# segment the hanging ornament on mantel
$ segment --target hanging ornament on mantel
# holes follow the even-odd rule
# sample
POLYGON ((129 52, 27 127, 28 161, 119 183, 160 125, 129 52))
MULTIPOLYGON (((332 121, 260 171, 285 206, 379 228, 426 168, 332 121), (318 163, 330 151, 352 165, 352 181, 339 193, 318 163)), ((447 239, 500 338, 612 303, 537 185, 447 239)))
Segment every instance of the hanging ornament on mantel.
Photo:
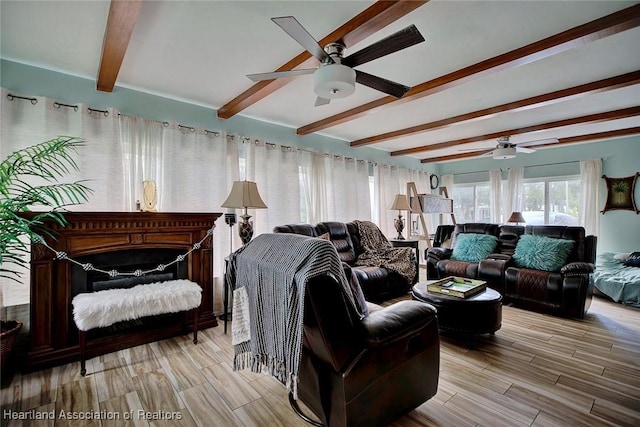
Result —
POLYGON ((157 189, 156 184, 154 180, 143 180, 143 202, 141 207, 142 211, 149 212, 157 212, 157 189))

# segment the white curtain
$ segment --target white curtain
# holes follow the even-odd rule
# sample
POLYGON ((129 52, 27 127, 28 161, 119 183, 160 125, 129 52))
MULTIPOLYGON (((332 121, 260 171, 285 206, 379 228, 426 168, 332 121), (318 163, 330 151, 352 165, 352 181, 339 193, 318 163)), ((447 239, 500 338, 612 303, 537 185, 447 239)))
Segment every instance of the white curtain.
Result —
POLYGON ((312 224, 330 220, 329 209, 329 203, 327 195, 330 190, 329 182, 325 165, 325 158, 331 155, 301 150, 299 153, 301 189, 302 207, 302 215, 301 222, 312 224))
MULTIPOLYGON (((387 237, 397 237, 397 232, 394 226, 394 220, 397 216, 399 212, 389 210, 396 194, 406 194, 407 170, 384 164, 379 164, 374 167, 374 185, 378 190, 374 197, 377 197, 373 204, 377 207, 378 220, 377 224, 387 237)), ((405 236, 411 225, 406 217, 406 212, 401 212, 405 220, 405 236)))
POLYGON ((336 221, 347 222, 355 220, 371 220, 371 206, 369 184, 369 165, 367 161, 322 153, 313 153, 301 151, 298 156, 301 175, 303 213, 301 220, 313 224, 325 221, 336 221))
POLYGON ((251 141, 247 140, 244 144, 246 158, 245 165, 245 179, 256 182, 261 197, 268 208, 264 209, 249 210, 249 214, 253 216, 254 228, 254 236, 263 233, 270 233, 275 226, 301 222, 300 201, 301 196, 299 174, 298 150, 266 142, 259 139, 251 141))
POLYGON ((523 166, 518 168, 510 168, 509 170, 505 194, 504 215, 505 221, 509 218, 512 212, 517 211, 522 212, 524 207, 523 187, 522 183, 524 174, 524 170, 523 166))
POLYGON ((123 184, 125 195, 123 210, 131 212, 136 211, 136 203, 143 203, 142 190, 142 184, 144 180, 155 180, 157 191, 157 211, 170 211, 164 201, 163 192, 165 188, 163 177, 164 162, 163 123, 158 121, 121 115, 119 119, 120 143, 122 148, 123 174, 123 184))
POLYGON ((85 139, 85 145, 79 148, 78 153, 74 158, 79 168, 78 172, 71 172, 64 181, 86 180, 93 193, 88 202, 82 205, 70 207, 73 211, 97 211, 122 210, 123 193, 116 178, 122 175, 121 151, 118 143, 117 112, 111 109, 100 112, 92 110, 85 104, 62 105, 51 99, 43 97, 30 97, 34 102, 18 98, 8 99, 7 94, 20 95, 3 89, 0 104, 2 112, 2 139, 0 151, 3 158, 13 151, 61 136, 70 136, 85 139))
POLYGON ((371 213, 368 162, 341 156, 325 156, 325 163, 328 192, 327 191, 328 211, 329 216, 326 220, 346 222, 357 220, 371 220, 371 213))
POLYGON ((602 159, 580 161, 581 181, 580 218, 580 223, 585 229, 587 235, 599 235, 600 215, 599 211, 600 207, 600 192, 602 173, 602 159))
POLYGON ((502 173, 501 169, 492 169, 489 171, 490 185, 490 219, 492 223, 497 224, 502 223, 501 216, 501 209, 502 205, 501 201, 502 187, 502 173))
MULTIPOLYGON (((117 177, 122 176, 122 166, 117 127, 117 111, 110 109, 98 112, 83 104, 75 104, 66 106, 46 97, 33 97, 7 90, 3 88, 0 101, 1 120, 0 131, 0 157, 3 159, 14 151, 62 136, 70 136, 85 139, 85 145, 79 148, 74 158, 80 171, 73 171, 63 178, 61 182, 72 182, 78 180, 87 180, 86 185, 92 189, 93 193, 86 204, 68 207, 72 211, 115 211, 122 210, 123 202, 123 192, 117 177)), ((29 302, 30 271, 26 269, 19 284, 3 280, 1 292, 3 303, 8 306, 29 302)))

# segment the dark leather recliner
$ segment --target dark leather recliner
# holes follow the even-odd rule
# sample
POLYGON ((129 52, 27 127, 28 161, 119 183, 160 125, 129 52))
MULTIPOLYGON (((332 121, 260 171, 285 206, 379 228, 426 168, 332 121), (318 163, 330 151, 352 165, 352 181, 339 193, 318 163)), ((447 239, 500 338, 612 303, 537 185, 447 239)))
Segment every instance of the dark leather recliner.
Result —
MULTIPOLYGON (((456 225, 448 224, 444 224, 438 226, 435 233, 433 238, 432 247, 441 247, 448 240, 452 237, 456 225)), ((426 252, 425 254, 425 260, 426 258, 426 252)))
POLYGON ((366 300, 379 302, 408 293, 410 287, 418 281, 418 262, 413 251, 410 251, 410 261, 416 264, 416 275, 410 283, 395 272, 379 266, 355 266, 359 254, 363 252, 358 231, 355 223, 331 222, 320 222, 316 226, 309 224, 290 224, 277 226, 273 228, 273 233, 292 233, 315 237, 328 233, 331 241, 337 251, 341 261, 351 266, 358 279, 366 300))
MULTIPOLYGON (((438 247, 427 249, 427 277, 430 279, 442 278, 450 276, 458 276, 470 278, 478 278, 479 262, 469 262, 450 259, 454 249, 438 247)), ((500 226, 495 224, 477 223, 456 224, 452 236, 452 248, 455 246, 457 236, 462 233, 489 234, 498 238, 500 230, 500 226)), ((488 285, 502 293, 502 283, 500 278, 487 278, 488 285)))
POLYGON ((504 296, 505 300, 526 308, 580 318, 584 317, 591 303, 593 292, 593 277, 595 258, 596 236, 586 236, 584 227, 562 226, 526 226, 523 234, 549 237, 559 239, 572 240, 574 244, 565 264, 557 271, 544 271, 520 267, 509 263, 504 274, 505 278, 504 296))
POLYGON ((362 319, 358 316, 335 280, 326 276, 321 276, 307 283, 305 298, 303 348, 299 375, 298 392, 299 398, 325 426, 386 426, 394 420, 425 402, 437 392, 439 373, 439 339, 436 312, 433 306, 416 301, 402 301, 383 308, 371 305, 371 312, 362 319))

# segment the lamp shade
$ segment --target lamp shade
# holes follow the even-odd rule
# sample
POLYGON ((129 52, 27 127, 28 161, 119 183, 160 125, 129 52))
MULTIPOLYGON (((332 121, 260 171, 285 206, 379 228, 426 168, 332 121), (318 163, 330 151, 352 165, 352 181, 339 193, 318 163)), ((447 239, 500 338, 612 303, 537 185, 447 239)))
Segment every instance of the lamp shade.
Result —
POLYGON ((252 208, 256 209, 267 208, 258 191, 256 182, 248 181, 234 181, 231 191, 225 202, 220 206, 230 208, 252 208))
POLYGON ((520 222, 524 223, 526 222, 521 212, 514 211, 510 216, 507 222, 511 222, 511 223, 515 222, 516 223, 520 223, 520 222))
POLYGON ((394 210, 411 210, 411 208, 408 202, 406 195, 401 194, 397 194, 394 198, 393 202, 389 208, 389 209, 394 210))

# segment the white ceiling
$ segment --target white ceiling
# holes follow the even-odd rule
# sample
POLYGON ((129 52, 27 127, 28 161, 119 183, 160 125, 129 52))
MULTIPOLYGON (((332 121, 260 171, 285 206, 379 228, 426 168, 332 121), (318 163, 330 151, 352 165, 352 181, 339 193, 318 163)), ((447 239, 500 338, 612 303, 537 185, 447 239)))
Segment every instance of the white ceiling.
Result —
MULTIPOLYGON (((318 41, 374 3, 370 1, 145 1, 142 6, 114 88, 125 87, 218 109, 254 85, 245 74, 273 71, 303 51, 301 47, 269 19, 278 16, 293 15, 318 41)), ((347 55, 414 23, 427 41, 358 67, 362 70, 412 87, 640 3, 636 1, 430 1, 349 49, 347 55)), ((351 121, 324 129, 318 132, 347 141, 356 140, 640 70, 640 26, 569 49, 528 64, 487 75, 408 103, 392 104, 351 121)), ((99 70, 105 29, 110 6, 109 1, 1 1, 1 57, 7 59, 96 80, 99 70)), ((626 87, 516 112, 508 112, 435 130, 389 140, 370 145, 390 152, 626 108, 640 106, 640 83, 626 87)), ((358 84, 355 95, 314 108, 313 76, 302 76, 238 113, 252 118, 298 128, 386 95, 358 84)), ((512 142, 567 137, 640 126, 640 115, 628 118, 551 129, 513 136, 512 142)), ((460 153, 460 148, 492 149, 496 140, 490 140, 411 154, 419 159, 460 153)))

